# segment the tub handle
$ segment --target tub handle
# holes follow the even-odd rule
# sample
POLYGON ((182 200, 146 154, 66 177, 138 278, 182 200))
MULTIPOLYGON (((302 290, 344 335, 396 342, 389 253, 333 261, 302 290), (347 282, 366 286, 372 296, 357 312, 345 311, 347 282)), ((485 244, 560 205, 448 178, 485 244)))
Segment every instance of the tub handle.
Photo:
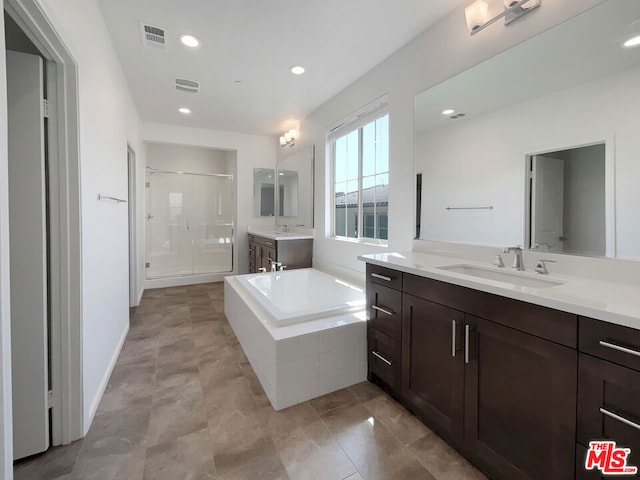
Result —
POLYGON ((370 352, 376 357, 378 358, 387 364, 387 365, 392 366, 392 362, 388 360, 381 355, 375 351, 370 352))
POLYGON ((258 272, 261 273, 266 273, 266 271, 267 271, 265 267, 260 267, 259 269, 258 267, 258 272))
POLYGON ((391 316, 395 315, 395 312, 392 311, 378 306, 376 305, 372 305, 372 308, 385 314, 391 316))
POLYGON ((371 273, 371 277, 383 280, 388 282, 392 281, 392 278, 375 273, 371 273))

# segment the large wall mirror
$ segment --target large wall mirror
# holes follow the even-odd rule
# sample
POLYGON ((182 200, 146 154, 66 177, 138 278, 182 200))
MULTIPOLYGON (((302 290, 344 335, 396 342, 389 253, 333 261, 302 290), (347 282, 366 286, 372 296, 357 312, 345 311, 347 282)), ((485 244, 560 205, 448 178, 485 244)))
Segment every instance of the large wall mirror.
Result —
POLYGON ((277 167, 276 205, 277 211, 276 225, 283 225, 313 228, 314 168, 314 146, 310 146, 278 162, 277 167))
POLYGON ((271 168, 255 168, 253 181, 254 189, 254 216, 275 216, 275 170, 271 168))
POLYGON ((610 0, 418 95, 415 99, 415 172, 423 175, 420 211, 420 239, 499 247, 514 245, 550 252, 640 260, 640 142, 638 113, 640 109, 640 47, 626 49, 622 43, 640 32, 640 2, 636 0, 610 0))

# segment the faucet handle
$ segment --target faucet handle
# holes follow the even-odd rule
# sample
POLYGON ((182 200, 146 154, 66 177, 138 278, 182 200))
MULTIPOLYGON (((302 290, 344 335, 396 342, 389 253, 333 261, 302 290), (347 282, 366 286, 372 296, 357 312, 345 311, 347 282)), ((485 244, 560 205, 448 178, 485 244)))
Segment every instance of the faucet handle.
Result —
POLYGON ((557 263, 556 261, 552 260, 544 259, 540 259, 536 265, 534 270, 538 273, 541 274, 546 275, 550 274, 546 266, 546 263, 557 263))
POLYGON ((494 259, 493 264, 499 268, 504 268, 505 265, 502 258, 500 254, 497 254, 494 259))

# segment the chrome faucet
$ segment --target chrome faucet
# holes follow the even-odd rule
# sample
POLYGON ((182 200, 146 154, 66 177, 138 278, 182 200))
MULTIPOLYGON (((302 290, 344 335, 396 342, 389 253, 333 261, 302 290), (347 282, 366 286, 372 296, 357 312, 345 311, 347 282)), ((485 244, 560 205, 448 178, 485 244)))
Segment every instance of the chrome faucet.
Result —
POLYGON ((540 259, 536 265, 534 270, 538 273, 541 274, 546 275, 550 274, 547 268, 546 263, 556 263, 555 261, 551 260, 544 259, 540 259))
POLYGON ((514 253, 514 258, 512 268, 516 269, 520 271, 524 271, 525 269, 522 257, 522 248, 518 246, 513 247, 505 247, 501 253, 514 253))
POLYGON ((281 227, 282 231, 286 234, 289 234, 290 232, 289 226, 287 225, 281 225, 281 227))
POLYGON ((278 267, 282 267, 282 263, 280 262, 275 261, 271 261, 271 272, 275 272, 278 271, 278 267))

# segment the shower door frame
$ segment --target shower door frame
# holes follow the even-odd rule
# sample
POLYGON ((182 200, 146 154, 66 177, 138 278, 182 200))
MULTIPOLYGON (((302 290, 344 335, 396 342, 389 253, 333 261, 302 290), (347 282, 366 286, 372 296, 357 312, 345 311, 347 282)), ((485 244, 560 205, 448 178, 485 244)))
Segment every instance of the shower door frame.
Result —
MULTIPOLYGON (((217 177, 230 178, 231 182, 231 250, 231 268, 229 271, 217 272, 195 273, 178 275, 150 278, 145 274, 145 282, 158 282, 167 281, 173 279, 182 279, 214 275, 226 275, 233 274, 235 267, 234 255, 235 251, 235 236, 236 216, 235 185, 235 179, 233 174, 200 173, 192 172, 168 170, 155 168, 151 166, 146 166, 145 171, 150 174, 159 173, 198 176, 217 177)), ((145 246, 145 262, 148 261, 148 253, 145 246)), ((147 203, 146 207, 145 218, 149 213, 147 203)), ((145 235, 148 235, 148 225, 145 228, 145 235)))

